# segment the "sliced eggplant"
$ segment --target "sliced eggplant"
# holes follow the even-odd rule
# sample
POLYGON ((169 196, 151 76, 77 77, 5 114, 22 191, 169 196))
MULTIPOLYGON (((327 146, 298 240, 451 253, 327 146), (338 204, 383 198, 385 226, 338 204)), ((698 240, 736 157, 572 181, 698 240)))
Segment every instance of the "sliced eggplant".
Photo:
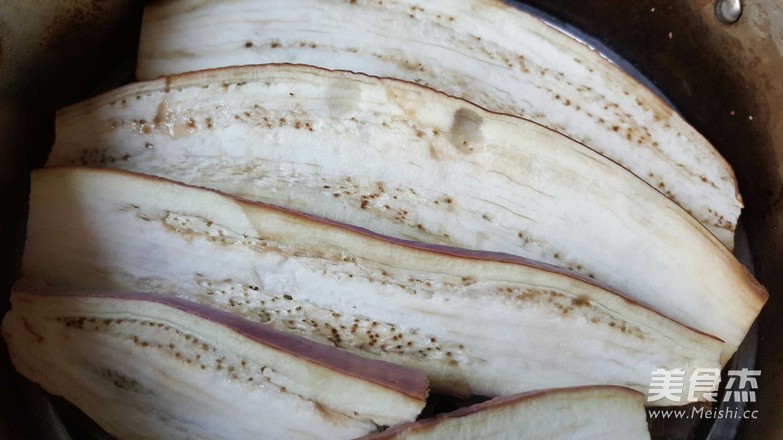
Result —
POLYGON ((554 132, 521 119, 495 114, 413 84, 298 66, 260 66, 207 71, 129 86, 62 111, 58 116, 57 141, 48 164, 72 164, 120 167, 207 187, 357 225, 385 235, 464 248, 510 253, 567 268, 606 284, 687 325, 725 339, 724 361, 733 353, 766 300, 766 293, 723 246, 683 210, 627 171, 585 147, 554 132))
POLYGON ((356 228, 344 227, 288 211, 157 178, 118 170, 57 167, 34 172, 23 274, 45 280, 51 284, 97 289, 152 291, 191 299, 289 332, 367 356, 426 371, 434 389, 451 394, 496 396, 535 389, 592 384, 621 384, 647 393, 652 371, 658 368, 718 368, 722 342, 684 327, 610 291, 569 274, 515 257, 442 248, 393 241, 356 228))
POLYGON ((497 398, 450 413, 440 415, 434 419, 423 420, 392 428, 378 434, 370 434, 360 440, 425 440, 429 439, 470 440, 478 439, 489 440, 543 439, 554 440, 586 440, 603 439, 650 440, 642 394, 629 389, 620 387, 595 386, 585 387, 545 390, 497 398))
POLYGON ((146 7, 141 33, 137 77, 143 79, 195 70, 245 64, 278 63, 300 63, 415 81, 466 99, 491 110, 526 117, 569 136, 616 161, 683 206, 731 248, 736 221, 742 206, 732 169, 710 144, 657 96, 591 48, 517 8, 495 0, 431 0, 423 3, 416 0, 381 1, 371 0, 226 0, 207 2, 181 1, 159 2, 146 7))
POLYGON ((3 319, 2 332, 17 370, 49 391, 74 403, 108 432, 122 438, 195 439, 284 438, 351 438, 377 430, 377 425, 391 425, 414 420, 423 408, 428 389, 425 374, 376 360, 367 359, 195 303, 171 296, 142 293, 113 293, 58 289, 26 279, 17 283, 11 296, 13 308, 3 319))

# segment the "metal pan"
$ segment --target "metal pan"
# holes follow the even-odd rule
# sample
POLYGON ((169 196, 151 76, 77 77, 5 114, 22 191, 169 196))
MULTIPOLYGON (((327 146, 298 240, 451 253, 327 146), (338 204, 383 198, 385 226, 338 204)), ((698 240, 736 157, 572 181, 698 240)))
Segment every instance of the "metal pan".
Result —
MULTIPOLYGON (((783 309, 783 217, 783 83, 783 4, 775 0, 745 2, 740 18, 732 24, 721 22, 715 14, 716 4, 708 0, 635 2, 616 0, 585 0, 581 1, 529 0, 513 4, 532 11, 592 46, 661 95, 714 144, 735 168, 746 204, 736 253, 748 265, 754 262, 758 279, 770 290, 770 299, 755 330, 751 332, 730 367, 760 368, 758 400, 745 409, 759 411, 758 419, 740 420, 724 419, 678 423, 650 420, 654 438, 669 439, 783 439, 783 363, 783 321, 775 318, 783 309)), ((31 7, 22 0, 1 3, 0 7, 0 183, 5 206, 0 215, 0 250, 4 263, 0 268, 4 299, 17 272, 24 230, 29 170, 42 165, 53 138, 54 109, 131 80, 143 1, 62 0, 31 7)), ((0 374, 3 397, 0 401, 0 438, 75 439, 109 438, 87 418, 61 399, 51 397, 13 372, 4 347, 0 347, 0 374)), ((0 302, 0 314, 9 309, 6 299, 0 302)), ((719 17, 729 22, 730 8, 719 17)), ((441 402, 443 408, 460 402, 441 402)))

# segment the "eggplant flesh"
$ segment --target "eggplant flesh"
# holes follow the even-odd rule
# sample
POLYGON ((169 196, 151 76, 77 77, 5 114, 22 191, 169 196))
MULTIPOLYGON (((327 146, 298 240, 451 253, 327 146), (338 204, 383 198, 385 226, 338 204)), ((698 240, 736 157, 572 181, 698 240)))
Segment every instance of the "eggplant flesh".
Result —
POLYGON ((411 243, 397 242, 357 229, 320 221, 306 216, 153 177, 116 170, 57 167, 34 172, 23 274, 58 285, 100 289, 158 292, 186 298, 365 356, 425 371, 434 390, 457 395, 502 395, 536 389, 591 384, 622 384, 646 393, 652 372, 657 368, 718 368, 722 342, 678 324, 612 292, 561 271, 513 257, 440 248, 441 252, 411 243))
POLYGON ((430 439, 471 440, 475 439, 498 440, 534 439, 567 440, 619 439, 630 440, 650 440, 650 435, 648 431, 642 394, 622 387, 594 386, 546 390, 496 398, 486 402, 438 416, 434 419, 422 420, 392 428, 378 434, 370 434, 360 440, 425 440, 430 439))
POLYGON ((13 309, 4 317, 2 331, 16 369, 52 393, 66 397, 110 433, 123 438, 190 438, 213 439, 257 438, 351 438, 377 430, 378 425, 390 425, 414 420, 424 406, 428 386, 424 374, 379 361, 369 360, 215 310, 171 296, 137 293, 105 293, 55 289, 27 280, 17 284, 11 297, 13 309))
POLYGON ((337 221, 362 226, 385 235, 464 248, 509 253, 563 267, 606 284, 680 322, 725 340, 724 361, 733 354, 766 300, 766 292, 724 246, 687 213, 626 170, 572 140, 522 119, 499 115, 413 84, 300 66, 260 66, 206 71, 132 85, 61 111, 57 119, 57 140, 47 164, 117 167, 165 177, 311 213, 337 221))
POLYGON ((588 46, 519 9, 495 0, 370 1, 316 0, 226 0, 215 2, 162 2, 146 7, 140 41, 137 76, 140 80, 189 71, 235 65, 271 63, 299 63, 414 81, 468 100, 490 110, 529 118, 579 141, 619 163, 680 204, 706 226, 730 249, 733 245, 733 235, 742 205, 732 168, 703 136, 653 93, 588 46))

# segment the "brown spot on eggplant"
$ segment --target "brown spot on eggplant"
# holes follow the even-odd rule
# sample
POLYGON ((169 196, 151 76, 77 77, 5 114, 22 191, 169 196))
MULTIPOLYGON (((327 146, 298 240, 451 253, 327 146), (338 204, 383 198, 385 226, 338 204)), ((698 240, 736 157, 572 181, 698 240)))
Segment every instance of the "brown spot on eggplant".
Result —
POLYGON ((166 123, 169 116, 169 113, 167 109, 167 104, 165 100, 162 100, 158 105, 155 114, 153 118, 153 125, 156 127, 161 127, 165 123, 166 123))
POLYGON ((483 119, 480 115, 471 109, 461 108, 454 114, 451 126, 449 132, 449 140, 452 145, 464 153, 468 154, 473 151, 472 145, 481 141, 483 137, 481 130, 483 119))
POLYGON ((468 276, 463 276, 462 278, 461 276, 461 281, 464 286, 468 286, 473 284, 477 282, 476 281, 475 278, 468 276))
POLYGON ((37 343, 41 343, 44 342, 45 338, 39 333, 35 331, 26 319, 22 318, 23 326, 23 327, 26 331, 34 336, 37 343))
POLYGON ((126 391, 140 393, 151 394, 151 391, 145 389, 134 379, 109 368, 103 368, 98 371, 98 374, 112 383, 117 388, 126 391))
POLYGON ((587 307, 591 305, 591 302, 589 298, 585 296, 581 296, 574 298, 571 300, 571 304, 576 307, 587 307))

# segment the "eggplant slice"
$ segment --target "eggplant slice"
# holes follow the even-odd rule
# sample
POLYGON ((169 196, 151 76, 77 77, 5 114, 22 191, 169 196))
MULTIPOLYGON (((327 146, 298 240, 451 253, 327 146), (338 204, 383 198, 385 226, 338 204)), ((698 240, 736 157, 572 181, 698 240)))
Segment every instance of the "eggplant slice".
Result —
POLYGON ((378 434, 370 434, 360 440, 438 440, 442 439, 457 440, 508 440, 531 439, 567 440, 621 439, 626 440, 650 440, 650 435, 647 426, 642 394, 629 389, 620 387, 593 386, 585 387, 545 390, 498 398, 429 419, 395 427, 378 434))
POLYGON ((360 226, 388 236, 457 247, 514 254, 566 268, 602 282, 680 322, 725 340, 724 361, 735 351, 766 300, 766 292, 727 249, 685 211, 621 167, 570 139, 522 119, 496 114, 414 84, 301 66, 283 65, 212 70, 131 85, 61 111, 57 119, 57 140, 48 163, 118 167, 202 186, 360 226))
POLYGON ((53 288, 30 280, 17 282, 11 297, 13 308, 3 320, 2 332, 14 364, 21 373, 54 394, 64 396, 113 435, 123 438, 192 439, 287 438, 351 438, 375 431, 379 425, 391 425, 415 420, 424 406, 428 388, 425 374, 376 360, 367 359, 219 311, 175 297, 145 293, 106 293, 53 288))
POLYGON ((411 0, 382 1, 370 0, 224 0, 207 2, 191 1, 163 1, 147 6, 141 32, 137 77, 143 80, 189 71, 235 65, 271 63, 299 63, 414 81, 466 99, 488 109, 529 118, 581 142, 621 164, 681 205, 712 231, 730 249, 742 204, 732 169, 711 144, 658 97, 590 47, 513 6, 494 0, 433 0, 422 2, 411 0))
MULTIPOLYGON (((366 356, 426 371, 433 389, 450 394, 497 396, 536 389, 594 384, 624 385, 646 393, 654 369, 717 368, 723 344, 600 287, 556 269, 509 256, 427 246, 401 242, 280 209, 161 179, 117 170, 57 167, 34 171, 23 275, 42 279, 54 285, 125 291, 152 291, 191 299, 289 332, 366 356)), ((658 401, 654 404, 684 403, 658 401)))

